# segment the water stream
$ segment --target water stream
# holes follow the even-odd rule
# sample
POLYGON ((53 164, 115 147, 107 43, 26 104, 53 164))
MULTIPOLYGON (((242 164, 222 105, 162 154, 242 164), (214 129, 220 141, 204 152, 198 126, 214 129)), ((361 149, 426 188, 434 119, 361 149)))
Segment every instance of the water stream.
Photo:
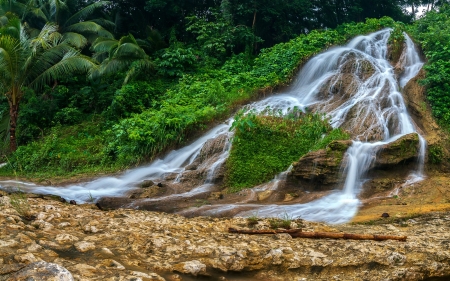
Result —
MULTIPOLYGON (((247 199, 239 203, 208 207, 205 211, 205 215, 216 214, 245 205, 247 210, 238 214, 240 216, 258 215, 263 217, 284 215, 316 221, 323 221, 331 223, 340 223, 349 221, 356 213, 360 204, 358 197, 367 171, 374 160, 379 147, 395 140, 407 134, 417 132, 408 112, 400 91, 410 79, 416 76, 423 64, 410 38, 406 34, 406 47, 401 58, 403 71, 398 80, 395 74, 394 68, 387 60, 387 43, 391 30, 387 29, 364 36, 356 37, 345 46, 333 48, 312 58, 302 69, 290 90, 249 105, 254 111, 263 112, 268 107, 286 113, 295 107, 304 110, 309 109, 326 113, 333 127, 340 127, 353 133, 354 137, 353 145, 347 151, 348 165, 343 169, 345 181, 344 185, 328 195, 306 204, 276 205, 249 204, 247 199)), ((181 149, 173 151, 163 158, 155 161, 147 166, 131 170, 118 177, 104 177, 87 183, 60 187, 40 186, 24 182, 10 181, 0 182, 1 187, 14 186, 28 192, 59 195, 69 200, 75 200, 83 202, 107 196, 121 196, 135 188, 144 179, 158 180, 170 173, 180 173, 174 182, 179 184, 186 166, 194 161, 206 141, 228 133, 231 123, 231 119, 225 123, 218 125, 193 143, 181 149)), ((208 192, 213 185, 214 173, 225 161, 229 154, 229 142, 218 158, 210 167, 204 184, 188 192, 148 200, 153 201, 187 197, 200 193, 208 192)), ((423 178, 423 168, 426 144, 424 138, 420 136, 420 150, 417 169, 411 172, 410 181, 417 181, 423 178)), ((284 172, 261 189, 276 189, 279 181, 288 173, 284 172)), ((255 191, 249 190, 254 195, 255 191)))

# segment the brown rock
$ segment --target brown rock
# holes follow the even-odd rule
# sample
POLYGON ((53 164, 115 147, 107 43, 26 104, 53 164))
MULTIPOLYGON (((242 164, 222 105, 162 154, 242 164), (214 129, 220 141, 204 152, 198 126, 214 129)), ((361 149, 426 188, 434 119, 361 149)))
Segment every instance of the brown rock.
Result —
POLYGON ((155 183, 151 180, 145 180, 138 186, 142 188, 147 188, 153 186, 154 184, 155 183))
POLYGON ((344 154, 352 142, 350 141, 335 141, 330 143, 326 149, 311 152, 302 157, 298 162, 294 162, 292 171, 288 174, 288 180, 297 182, 297 185, 309 190, 322 190, 333 189, 339 181, 339 175, 340 177, 339 169, 344 158, 344 154))
POLYGON ((383 145, 378 151, 376 159, 373 167, 388 166, 394 166, 412 159, 418 157, 419 147, 419 139, 417 133, 413 133, 404 136, 400 138, 393 142, 383 145))

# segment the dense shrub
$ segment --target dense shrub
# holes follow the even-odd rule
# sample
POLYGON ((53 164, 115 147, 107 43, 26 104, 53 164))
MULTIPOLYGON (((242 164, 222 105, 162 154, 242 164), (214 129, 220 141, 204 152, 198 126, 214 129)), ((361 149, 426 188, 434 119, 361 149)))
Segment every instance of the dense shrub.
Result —
POLYGON ((433 11, 428 12, 425 17, 418 20, 409 30, 413 36, 422 46, 423 51, 428 61, 424 67, 426 71, 426 78, 422 82, 427 88, 427 97, 432 109, 434 116, 439 120, 440 124, 450 128, 450 62, 450 6, 445 5, 440 8, 439 12, 433 11))
POLYGON ((273 112, 267 115, 258 116, 252 113, 245 115, 240 114, 236 115, 233 125, 235 129, 235 135, 231 152, 227 162, 227 174, 224 182, 231 192, 235 192, 247 187, 251 187, 269 181, 277 174, 287 169, 292 162, 297 160, 309 151, 323 148, 334 139, 346 139, 350 137, 339 129, 332 129, 327 120, 316 114, 304 114, 297 112, 291 115, 283 116, 273 112))

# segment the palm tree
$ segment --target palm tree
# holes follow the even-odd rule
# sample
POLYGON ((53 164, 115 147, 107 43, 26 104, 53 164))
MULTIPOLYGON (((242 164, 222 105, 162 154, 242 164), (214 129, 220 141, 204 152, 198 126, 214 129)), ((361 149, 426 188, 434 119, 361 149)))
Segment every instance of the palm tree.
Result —
POLYGON ((126 84, 132 77, 141 72, 146 71, 150 71, 154 69, 154 64, 139 44, 137 40, 130 34, 123 37, 119 40, 108 38, 97 38, 92 45, 91 49, 94 53, 93 57, 102 63, 100 67, 91 73, 91 78, 95 78, 101 76, 119 72, 122 71, 126 71, 126 76, 123 84, 126 84))
POLYGON ((87 72, 96 67, 95 62, 88 57, 82 55, 67 42, 63 38, 61 34, 57 32, 58 26, 51 24, 45 25, 40 32, 37 37, 29 38, 20 22, 15 21, 11 21, 11 25, 15 28, 19 30, 18 36, 8 34, 0 33, 0 92, 5 95, 9 103, 10 127, 10 147, 11 151, 17 150, 16 136, 15 132, 17 123, 19 109, 19 105, 23 96, 25 88, 40 89, 42 86, 65 76, 80 72, 87 72))
POLYGON ((0 0, 1 6, 3 11, 9 11, 19 15, 22 21, 27 23, 30 28, 37 28, 39 31, 47 22, 52 22, 58 26, 58 32, 62 34, 65 41, 80 49, 84 47, 88 42, 92 43, 97 37, 113 38, 113 35, 106 29, 114 27, 114 23, 103 18, 89 19, 93 14, 101 8, 106 6, 111 3, 108 1, 101 1, 95 2, 80 9, 77 0, 46 0, 42 1, 32 0, 19 0, 15 1, 9 0, 0 0))

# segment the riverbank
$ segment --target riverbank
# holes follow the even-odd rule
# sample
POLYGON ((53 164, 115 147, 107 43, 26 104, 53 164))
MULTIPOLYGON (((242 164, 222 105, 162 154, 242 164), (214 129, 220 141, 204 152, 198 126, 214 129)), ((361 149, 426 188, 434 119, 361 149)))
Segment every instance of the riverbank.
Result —
MULTIPOLYGON (((16 277, 23 276, 27 265, 40 261, 57 264, 67 269, 75 280, 266 280, 421 280, 433 277, 450 276, 450 251, 448 244, 450 237, 450 212, 436 212, 401 220, 390 218, 367 225, 352 223, 333 226, 299 220, 291 221, 291 227, 301 228, 305 231, 318 231, 409 236, 406 242, 392 241, 366 241, 292 238, 287 234, 256 235, 232 234, 227 232, 229 227, 248 228, 248 220, 243 218, 218 218, 198 217, 189 219, 176 215, 135 210, 101 211, 94 204, 72 205, 49 199, 29 198, 30 210, 36 217, 32 222, 21 218, 10 204, 8 195, 0 198, 0 280, 23 280, 16 277)), ((254 227, 260 229, 270 228, 270 221, 260 219, 254 227)))

